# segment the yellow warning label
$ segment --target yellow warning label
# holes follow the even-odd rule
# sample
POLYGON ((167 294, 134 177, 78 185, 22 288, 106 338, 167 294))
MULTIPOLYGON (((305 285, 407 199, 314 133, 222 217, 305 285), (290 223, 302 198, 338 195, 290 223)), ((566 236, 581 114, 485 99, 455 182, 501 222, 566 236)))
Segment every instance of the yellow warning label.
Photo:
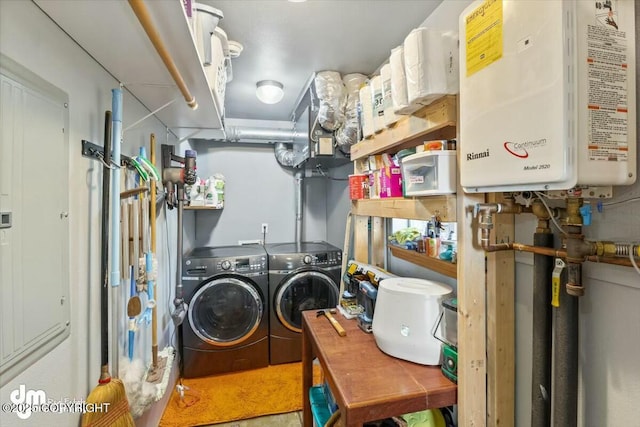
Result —
POLYGON ((468 15, 465 19, 466 49, 466 68, 468 77, 486 67, 501 58, 503 53, 503 7, 502 0, 485 0, 481 5, 468 15))

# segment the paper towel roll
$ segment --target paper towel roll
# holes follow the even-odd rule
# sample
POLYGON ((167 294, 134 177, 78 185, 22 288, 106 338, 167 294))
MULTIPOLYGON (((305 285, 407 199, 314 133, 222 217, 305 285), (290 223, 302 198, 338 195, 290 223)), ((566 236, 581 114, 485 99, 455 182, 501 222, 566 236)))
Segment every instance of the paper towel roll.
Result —
POLYGON ((403 54, 403 46, 401 45, 391 50, 391 54, 389 59, 391 78, 391 90, 393 110, 395 114, 409 114, 405 111, 409 106, 407 95, 407 85, 405 73, 405 68, 403 54))
POLYGON ((407 85, 407 96, 409 104, 416 105, 428 105, 436 99, 447 94, 447 77, 443 44, 442 31, 420 27, 415 29, 404 39, 404 56, 407 85))
POLYGON ((391 88, 391 67, 389 62, 381 67, 380 71, 380 75, 382 82, 382 91, 384 111, 384 123, 387 128, 393 125, 398 121, 400 117, 394 113, 393 106, 391 88))
POLYGON ((384 108, 382 88, 382 79, 379 75, 375 75, 371 80, 371 85, 373 113, 373 124, 374 132, 378 133, 385 129, 384 112, 384 108))
POLYGON ((361 108, 361 121, 363 136, 366 138, 370 137, 374 134, 373 117, 372 93, 371 88, 370 81, 368 84, 362 86, 359 92, 359 97, 361 108))

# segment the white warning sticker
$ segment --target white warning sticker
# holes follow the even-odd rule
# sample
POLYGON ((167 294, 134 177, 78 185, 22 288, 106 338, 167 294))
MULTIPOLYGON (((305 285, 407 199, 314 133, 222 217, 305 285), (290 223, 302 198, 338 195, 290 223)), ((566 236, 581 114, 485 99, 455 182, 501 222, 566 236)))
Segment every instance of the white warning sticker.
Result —
POLYGON ((587 54, 588 96, 588 138, 589 160, 628 161, 628 72, 627 33, 619 30, 617 22, 617 10, 611 0, 596 2, 596 25, 587 25, 587 54))

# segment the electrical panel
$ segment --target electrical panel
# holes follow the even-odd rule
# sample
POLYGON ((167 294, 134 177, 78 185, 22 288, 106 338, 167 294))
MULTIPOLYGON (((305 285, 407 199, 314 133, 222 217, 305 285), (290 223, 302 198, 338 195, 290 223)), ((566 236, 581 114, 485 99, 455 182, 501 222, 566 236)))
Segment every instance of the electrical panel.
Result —
MULTIPOLYGON (((4 385, 67 338, 70 334, 69 225, 69 198, 68 95, 5 56, 0 54, 0 165, 0 215, 2 219, 0 238, 0 386, 4 385)), ((94 283, 95 287, 95 293, 99 290, 100 283, 94 283)))

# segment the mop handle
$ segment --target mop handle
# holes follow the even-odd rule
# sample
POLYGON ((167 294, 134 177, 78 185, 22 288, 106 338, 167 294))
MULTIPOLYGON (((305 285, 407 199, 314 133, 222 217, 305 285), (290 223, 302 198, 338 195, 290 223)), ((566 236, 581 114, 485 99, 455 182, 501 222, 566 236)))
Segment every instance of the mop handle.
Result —
MULTIPOLYGON (((121 157, 122 117, 122 89, 112 89, 112 136, 113 158, 115 163, 119 166, 121 157)), ((120 170, 116 168, 111 176, 112 181, 111 214, 111 242, 118 242, 120 234, 120 170)), ((121 277, 120 268, 120 245, 116 243, 111 245, 111 275, 110 279, 112 288, 119 286, 121 277)))
POLYGON ((111 171, 110 167, 111 159, 111 135, 112 116, 111 111, 106 111, 105 116, 104 147, 104 164, 103 171, 101 237, 101 287, 100 298, 101 302, 100 307, 101 331, 101 366, 107 366, 109 359, 108 311, 108 291, 109 269, 108 261, 109 241, 109 206, 111 171))

